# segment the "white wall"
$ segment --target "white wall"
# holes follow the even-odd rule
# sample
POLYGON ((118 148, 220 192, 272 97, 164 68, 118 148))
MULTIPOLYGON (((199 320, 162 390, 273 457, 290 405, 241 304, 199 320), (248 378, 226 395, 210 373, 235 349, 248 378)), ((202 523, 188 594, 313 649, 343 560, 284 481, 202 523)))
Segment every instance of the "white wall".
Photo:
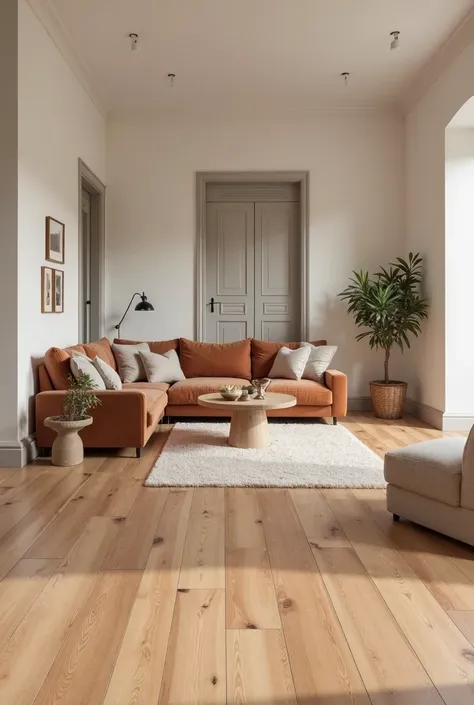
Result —
POLYGON ((55 345, 60 347, 76 343, 78 339, 78 159, 82 158, 99 178, 105 182, 105 122, 37 18, 24 0, 19 2, 19 238, 19 334, 18 379, 20 438, 32 431, 32 396, 34 392, 33 366, 49 347, 55 345), (45 261, 45 218, 49 214, 66 224, 65 264, 62 268, 65 272, 65 314, 41 314, 40 282, 41 266, 49 264, 45 261))
POLYGON ((474 260, 474 129, 463 129, 447 128, 446 133, 446 412, 456 414, 464 413, 470 416, 474 409, 474 327, 470 322, 473 295, 472 264, 474 260))
MULTIPOLYGON (((155 307, 155 313, 130 313, 122 328, 122 337, 157 339, 194 335, 195 247, 195 172, 213 170, 310 170, 310 298, 311 338, 327 337, 330 342, 341 345, 334 364, 349 374, 350 397, 368 396, 368 380, 382 375, 382 356, 368 352, 366 344, 354 342, 355 328, 336 295, 346 284, 352 268, 373 268, 404 252, 404 144, 403 121, 395 115, 366 112, 342 112, 244 121, 167 120, 158 122, 111 122, 108 127, 107 168, 108 197, 107 278, 107 331, 111 337, 132 292, 144 290, 155 307)), ((397 376, 396 355, 393 372, 397 376)))
POLYGON ((0 5, 0 26, 2 30, 2 39, 0 43, 0 93, 1 97, 0 118, 0 317, 1 325, 0 368, 7 373, 2 374, 1 387, 0 420, 0 442, 16 440, 17 387, 16 382, 17 358, 17 336, 18 314, 16 303, 17 279, 17 209, 18 175, 17 157, 18 139, 18 89, 17 85, 18 21, 17 0, 1 0, 0 5))
POLYGON ((474 43, 472 41, 450 65, 407 115, 406 142, 406 160, 407 248, 418 251, 425 257, 426 271, 426 294, 432 302, 428 320, 424 325, 424 333, 415 346, 408 358, 411 375, 411 397, 444 413, 446 409, 446 343, 445 220, 445 129, 458 110, 474 93, 474 43))

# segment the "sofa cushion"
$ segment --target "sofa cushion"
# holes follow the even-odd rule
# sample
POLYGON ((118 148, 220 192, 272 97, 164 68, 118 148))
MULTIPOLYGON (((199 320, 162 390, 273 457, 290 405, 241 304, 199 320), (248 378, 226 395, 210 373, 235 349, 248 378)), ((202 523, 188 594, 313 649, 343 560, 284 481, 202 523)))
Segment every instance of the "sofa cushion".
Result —
POLYGON ((310 343, 304 342, 300 344, 303 347, 309 347, 310 353, 303 375, 304 378, 319 382, 324 382, 324 374, 337 351, 337 346, 315 346, 310 343))
POLYGON ((186 378, 205 377, 235 377, 250 380, 251 372, 250 356, 251 346, 250 339, 226 344, 203 343, 181 338, 179 347, 181 366, 186 378))
POLYGON ((462 464, 462 458, 465 442, 465 438, 444 438, 426 441, 391 451, 385 455, 384 474, 387 482, 405 490, 454 506, 460 506, 460 499, 462 464))
POLYGON ((123 384, 123 389, 131 389, 148 390, 146 389, 159 390, 165 392, 169 389, 170 385, 167 383, 150 383, 141 381, 141 382, 127 383, 123 384))
POLYGON ((298 380, 302 378, 305 370, 306 364, 310 354, 310 349, 307 345, 294 350, 284 346, 278 351, 268 377, 272 379, 276 379, 280 378, 294 380, 298 380))
MULTIPOLYGON (((276 356, 281 347, 286 347, 293 349, 300 348, 301 342, 270 342, 256 339, 252 339, 251 344, 251 366, 252 378, 259 378, 268 377, 276 356)), ((326 340, 312 342, 314 346, 326 345, 326 340)))
POLYGON ((117 369, 116 361, 109 340, 105 337, 97 341, 90 343, 84 344, 85 354, 91 359, 98 357, 109 365, 115 370, 117 369))
POLYGON ((70 358, 75 350, 83 355, 87 355, 83 345, 77 345, 63 349, 55 347, 50 348, 45 354, 44 363, 55 390, 65 390, 69 388, 69 382, 68 377, 70 373, 70 358))
POLYGON ((127 383, 146 380, 146 373, 144 365, 139 353, 149 351, 149 347, 147 343, 140 343, 134 346, 114 344, 112 348, 117 361, 117 364, 122 382, 127 383))
POLYGON ((186 379, 182 371, 178 355, 175 350, 170 350, 163 354, 148 352, 140 352, 140 356, 145 367, 146 377, 149 382, 163 382, 171 384, 186 379))
POLYGON ((151 352, 159 354, 163 354, 171 350, 178 350, 179 339, 174 339, 162 341, 144 341, 132 340, 116 338, 113 342, 116 344, 127 345, 136 345, 142 342, 148 342, 149 347, 151 352))
POLYGON ((328 406, 332 404, 333 398, 332 391, 321 383, 303 379, 299 380, 275 379, 270 384, 267 391, 275 393, 291 394, 297 399, 297 405, 306 406, 328 406))
POLYGON ((96 368, 92 360, 84 355, 74 352, 70 360, 70 371, 76 380, 82 375, 88 375, 94 388, 98 390, 106 390, 106 385, 104 380, 99 372, 96 368))
POLYGON ((249 382, 243 378, 221 377, 198 377, 188 379, 177 383, 169 388, 168 395, 170 405, 197 405, 199 395, 218 392, 222 386, 229 385, 248 386, 249 382))
POLYGON ((147 426, 158 423, 160 417, 167 404, 168 401, 166 393, 160 390, 152 389, 143 389, 147 399, 147 426))

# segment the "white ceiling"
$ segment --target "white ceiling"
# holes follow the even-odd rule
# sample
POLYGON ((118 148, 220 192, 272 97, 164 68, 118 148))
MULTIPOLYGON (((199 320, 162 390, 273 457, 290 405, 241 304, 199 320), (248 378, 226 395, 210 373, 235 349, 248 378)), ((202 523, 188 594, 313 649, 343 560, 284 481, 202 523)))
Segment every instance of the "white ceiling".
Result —
POLYGON ((69 36, 106 108, 115 113, 149 113, 159 111, 178 113, 212 112, 255 112, 263 110, 312 110, 336 107, 369 107, 395 103, 415 76, 443 44, 473 7, 474 0, 48 0, 69 36), (400 49, 391 52, 389 32, 401 30, 400 49), (130 52, 129 32, 137 32, 140 37, 139 51, 130 52), (349 87, 345 87, 340 75, 344 71, 351 72, 349 87), (170 90, 166 77, 171 72, 176 74, 175 86, 170 90))

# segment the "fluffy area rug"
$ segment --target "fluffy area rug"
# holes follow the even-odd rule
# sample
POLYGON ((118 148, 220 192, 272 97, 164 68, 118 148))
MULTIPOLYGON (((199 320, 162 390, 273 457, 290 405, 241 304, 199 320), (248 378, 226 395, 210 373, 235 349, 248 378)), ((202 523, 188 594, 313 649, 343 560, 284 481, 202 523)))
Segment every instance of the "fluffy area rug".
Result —
POLYGON ((200 423, 177 423, 171 432, 164 448, 145 482, 145 486, 156 487, 166 486, 265 487, 381 488, 385 486, 382 460, 344 427, 321 424, 270 424, 272 443, 266 449, 236 449, 227 444, 229 423, 200 423))

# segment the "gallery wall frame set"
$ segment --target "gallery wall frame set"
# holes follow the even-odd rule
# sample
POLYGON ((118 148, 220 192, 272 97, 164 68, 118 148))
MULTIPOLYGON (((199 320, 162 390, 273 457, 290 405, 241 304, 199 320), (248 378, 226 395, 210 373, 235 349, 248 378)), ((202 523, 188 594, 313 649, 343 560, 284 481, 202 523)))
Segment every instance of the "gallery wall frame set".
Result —
POLYGON ((64 271, 51 268, 44 265, 41 269, 41 313, 64 313, 64 271))
POLYGON ((45 224, 46 228, 45 249, 45 260, 57 264, 65 264, 65 224, 50 216, 47 216, 45 224))

